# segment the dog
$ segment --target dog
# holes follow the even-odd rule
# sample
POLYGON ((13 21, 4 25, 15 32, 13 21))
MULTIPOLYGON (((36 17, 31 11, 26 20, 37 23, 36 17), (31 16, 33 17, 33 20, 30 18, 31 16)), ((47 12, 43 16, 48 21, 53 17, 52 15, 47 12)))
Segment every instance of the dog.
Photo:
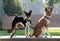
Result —
POLYGON ((45 38, 46 36, 45 28, 46 30, 48 35, 51 37, 51 36, 48 30, 48 26, 50 25, 50 21, 52 12, 52 8, 45 8, 45 11, 43 17, 39 19, 39 21, 35 27, 34 26, 33 34, 30 34, 30 37, 34 37, 32 36, 37 37, 42 37, 43 34, 45 38))
POLYGON ((24 10, 25 16, 26 17, 18 17, 16 14, 14 19, 14 21, 13 19, 12 25, 10 37, 12 38, 16 31, 16 29, 22 26, 25 27, 25 32, 26 38, 29 34, 29 30, 32 22, 31 21, 31 15, 32 11, 31 9, 28 13, 25 11, 24 10))

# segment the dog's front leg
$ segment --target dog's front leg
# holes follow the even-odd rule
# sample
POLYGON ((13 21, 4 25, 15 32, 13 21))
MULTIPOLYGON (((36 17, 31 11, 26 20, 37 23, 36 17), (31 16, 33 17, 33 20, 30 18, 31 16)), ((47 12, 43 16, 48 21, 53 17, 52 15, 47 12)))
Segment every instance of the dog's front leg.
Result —
POLYGON ((42 30, 42 34, 44 37, 45 39, 46 37, 46 33, 45 29, 47 28, 43 27, 42 30))
POLYGON ((25 33, 27 39, 29 37, 30 25, 28 21, 26 24, 25 33))
POLYGON ((50 36, 51 37, 50 33, 48 29, 49 24, 46 24, 45 29, 46 27, 46 31, 49 37, 50 36))
POLYGON ((26 22, 25 33, 26 39, 28 36, 28 24, 26 22))
POLYGON ((49 37, 50 36, 51 37, 50 33, 47 27, 46 26, 46 30, 49 37))
POLYGON ((28 37, 28 27, 26 27, 25 30, 25 35, 27 39, 28 37))

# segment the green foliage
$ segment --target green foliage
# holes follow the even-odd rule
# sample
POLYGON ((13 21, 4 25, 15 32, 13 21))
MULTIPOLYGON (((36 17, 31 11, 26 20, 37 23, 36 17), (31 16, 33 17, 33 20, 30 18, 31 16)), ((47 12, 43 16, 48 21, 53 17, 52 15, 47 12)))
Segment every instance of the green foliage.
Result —
MULTIPOLYGON (((42 0, 46 2, 44 2, 45 7, 51 7, 52 5, 52 8, 55 3, 60 3, 60 0, 42 0)), ((35 0, 31 0, 31 2, 35 2, 35 0)))
POLYGON ((55 3, 60 3, 60 0, 54 0, 55 3))
POLYGON ((29 0, 33 3, 36 1, 34 0, 29 0))
POLYGON ((59 3, 60 3, 60 0, 46 0, 44 4, 45 4, 45 7, 51 7, 52 5, 52 8, 54 4, 59 3))
POLYGON ((53 8, 54 0, 46 0, 44 4, 46 8, 47 7, 51 7, 52 6, 53 8))
POLYGON ((21 4, 21 0, 3 0, 3 8, 5 12, 8 16, 13 16, 15 14, 21 15, 23 13, 22 10, 21 4))

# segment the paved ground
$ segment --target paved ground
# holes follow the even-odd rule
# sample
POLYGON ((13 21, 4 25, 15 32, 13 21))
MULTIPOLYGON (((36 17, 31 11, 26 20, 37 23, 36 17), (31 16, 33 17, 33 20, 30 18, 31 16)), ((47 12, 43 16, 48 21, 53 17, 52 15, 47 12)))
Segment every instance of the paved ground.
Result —
MULTIPOLYGON (((0 36, 0 39, 10 39, 10 36, 0 36)), ((18 36, 13 36, 13 38, 27 38, 23 35, 24 36, 16 35, 18 36)), ((47 38, 51 38, 54 39, 52 38, 56 39, 54 38, 58 39, 59 38, 60 40, 60 36, 53 36, 51 37, 47 36, 47 38)))

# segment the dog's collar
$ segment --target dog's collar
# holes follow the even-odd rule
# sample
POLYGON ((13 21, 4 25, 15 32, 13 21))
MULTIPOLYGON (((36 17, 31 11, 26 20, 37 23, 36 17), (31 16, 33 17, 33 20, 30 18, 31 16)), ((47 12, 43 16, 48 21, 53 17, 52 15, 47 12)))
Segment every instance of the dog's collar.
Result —
POLYGON ((28 21, 31 23, 32 23, 31 20, 25 20, 28 21))
POLYGON ((52 17, 50 16, 45 16, 46 19, 50 19, 52 17))
POLYGON ((28 20, 26 21, 30 21, 32 20, 28 20))

